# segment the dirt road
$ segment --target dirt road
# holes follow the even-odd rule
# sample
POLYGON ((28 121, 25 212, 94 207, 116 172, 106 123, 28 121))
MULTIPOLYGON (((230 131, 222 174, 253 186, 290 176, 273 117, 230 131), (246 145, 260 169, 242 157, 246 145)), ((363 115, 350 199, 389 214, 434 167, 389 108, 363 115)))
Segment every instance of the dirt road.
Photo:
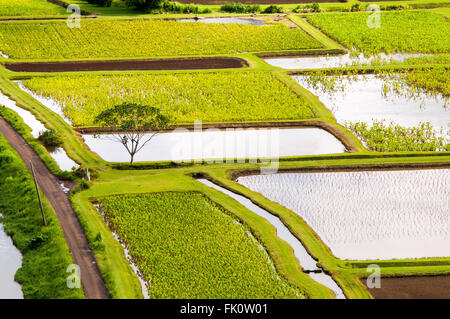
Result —
POLYGON ((52 175, 40 158, 18 133, 0 116, 0 132, 18 153, 29 169, 30 159, 34 166, 40 188, 51 204, 59 220, 75 264, 79 265, 81 280, 86 297, 90 299, 104 299, 109 298, 109 296, 92 252, 89 247, 88 242, 80 223, 75 213, 72 208, 68 195, 61 188, 59 179, 52 175))

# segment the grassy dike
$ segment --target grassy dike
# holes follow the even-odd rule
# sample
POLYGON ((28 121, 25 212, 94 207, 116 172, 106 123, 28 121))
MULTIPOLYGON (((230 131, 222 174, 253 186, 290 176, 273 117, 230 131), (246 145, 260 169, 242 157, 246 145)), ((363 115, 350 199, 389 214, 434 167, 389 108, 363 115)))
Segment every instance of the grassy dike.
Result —
POLYGON ((23 257, 22 266, 16 273, 16 280, 21 284, 25 298, 49 299, 58 298, 71 298, 78 299, 84 298, 83 289, 68 289, 66 282, 67 278, 70 274, 66 272, 68 266, 73 263, 63 232, 52 208, 45 198, 43 202, 48 225, 44 228, 37 198, 33 180, 25 165, 3 136, 0 136, 0 212, 4 215, 0 220, 4 223, 6 232, 11 236, 15 246, 22 252, 23 257))

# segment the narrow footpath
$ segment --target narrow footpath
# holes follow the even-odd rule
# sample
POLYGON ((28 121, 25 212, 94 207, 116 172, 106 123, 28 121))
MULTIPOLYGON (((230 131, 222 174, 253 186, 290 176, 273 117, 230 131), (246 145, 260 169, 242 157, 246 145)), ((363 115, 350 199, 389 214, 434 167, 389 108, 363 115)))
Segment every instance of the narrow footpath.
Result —
POLYGON ((60 180, 50 172, 42 160, 26 142, 9 124, 4 118, 0 117, 0 132, 8 141, 16 151, 30 170, 30 161, 33 162, 38 183, 41 190, 52 206, 61 225, 67 242, 74 261, 80 268, 80 275, 82 284, 86 298, 91 299, 108 299, 109 295, 104 283, 93 253, 90 249, 87 239, 80 223, 71 205, 69 197, 62 189, 60 180))

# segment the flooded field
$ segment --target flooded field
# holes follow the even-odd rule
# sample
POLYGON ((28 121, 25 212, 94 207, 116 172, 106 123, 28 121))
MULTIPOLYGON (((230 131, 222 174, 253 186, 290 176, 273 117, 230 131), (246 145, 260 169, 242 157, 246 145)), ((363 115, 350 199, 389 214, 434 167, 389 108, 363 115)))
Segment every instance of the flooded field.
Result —
POLYGON ((422 54, 395 53, 389 54, 382 53, 376 56, 366 57, 362 54, 358 56, 353 56, 349 53, 342 55, 315 56, 309 57, 287 58, 270 58, 265 60, 268 64, 285 69, 312 69, 327 68, 342 67, 365 64, 393 62, 403 62, 406 58, 425 56, 422 54))
POLYGON ((450 185, 450 169, 434 170, 378 171, 317 173, 297 173, 247 176, 238 178, 239 183, 288 208, 303 218, 306 222, 321 238, 337 258, 357 260, 435 257, 450 257, 450 203, 448 192, 450 185))
MULTIPOLYGON (((31 133, 33 137, 38 138, 41 132, 46 131, 46 128, 43 123, 36 119, 36 118, 32 113, 17 106, 15 102, 5 95, 0 92, 0 105, 3 105, 8 108, 17 113, 21 117, 25 124, 31 128, 31 133)), ((53 158, 60 168, 62 170, 70 171, 72 167, 78 167, 79 165, 70 158, 67 154, 63 148, 57 148, 48 152, 52 158, 53 158)))
POLYGON ((329 288, 335 293, 337 299, 345 299, 344 293, 332 278, 332 277, 324 273, 317 265, 317 261, 311 257, 304 247, 300 240, 297 239, 282 222, 279 218, 271 214, 267 211, 254 204, 253 202, 243 196, 234 193, 222 187, 217 185, 206 179, 199 179, 198 181, 209 187, 213 188, 231 197, 250 210, 270 222, 277 230, 277 236, 288 243, 293 249, 295 255, 304 271, 308 273, 311 278, 329 288))
POLYGON ((330 91, 324 89, 313 85, 307 81, 306 77, 302 76, 293 76, 294 79, 302 86, 318 96, 321 101, 334 115, 339 123, 344 124, 347 122, 365 122, 369 124, 376 120, 384 120, 407 127, 416 126, 421 122, 429 122, 438 130, 448 130, 450 126, 450 109, 445 107, 445 100, 441 95, 435 96, 430 96, 426 94, 419 94, 414 97, 402 94, 389 93, 386 97, 384 94, 384 80, 374 75, 359 75, 354 79, 350 76, 345 76, 337 89, 330 91))
POLYGON ((23 295, 21 287, 14 279, 15 274, 17 270, 21 267, 22 263, 22 255, 13 244, 12 240, 5 232, 2 224, 0 222, 0 299, 23 299, 23 295))
POLYGON ((61 106, 56 102, 53 99, 44 97, 37 94, 29 89, 24 85, 22 81, 15 81, 15 82, 19 87, 21 90, 25 92, 31 96, 43 105, 60 116, 62 118, 69 124, 71 125, 71 124, 70 120, 65 117, 62 110, 61 106))
POLYGON ((221 23, 228 24, 230 23, 245 24, 257 26, 261 26, 266 24, 264 20, 260 20, 248 18, 225 17, 224 17, 222 18, 202 18, 194 19, 196 18, 186 19, 179 19, 176 21, 183 22, 192 22, 213 23, 221 23))
MULTIPOLYGON (((176 161, 200 159, 249 158, 262 158, 267 157, 313 155, 339 153, 345 152, 345 146, 331 134, 321 129, 313 128, 299 128, 297 129, 243 129, 207 130, 200 132, 190 131, 163 133, 156 135, 136 156, 135 161, 176 161)), ((112 140, 108 134, 102 134, 100 139, 90 135, 83 135, 85 142, 91 150, 107 161, 116 162, 129 162, 129 155, 124 146, 117 142, 112 140)))

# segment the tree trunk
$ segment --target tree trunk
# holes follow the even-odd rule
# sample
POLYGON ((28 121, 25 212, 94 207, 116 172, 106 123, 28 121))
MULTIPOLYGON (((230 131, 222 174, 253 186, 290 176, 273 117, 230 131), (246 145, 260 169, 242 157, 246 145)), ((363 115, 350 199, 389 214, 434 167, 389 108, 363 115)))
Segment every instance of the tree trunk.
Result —
POLYGON ((131 154, 130 166, 131 165, 133 165, 134 155, 135 154, 131 154))

